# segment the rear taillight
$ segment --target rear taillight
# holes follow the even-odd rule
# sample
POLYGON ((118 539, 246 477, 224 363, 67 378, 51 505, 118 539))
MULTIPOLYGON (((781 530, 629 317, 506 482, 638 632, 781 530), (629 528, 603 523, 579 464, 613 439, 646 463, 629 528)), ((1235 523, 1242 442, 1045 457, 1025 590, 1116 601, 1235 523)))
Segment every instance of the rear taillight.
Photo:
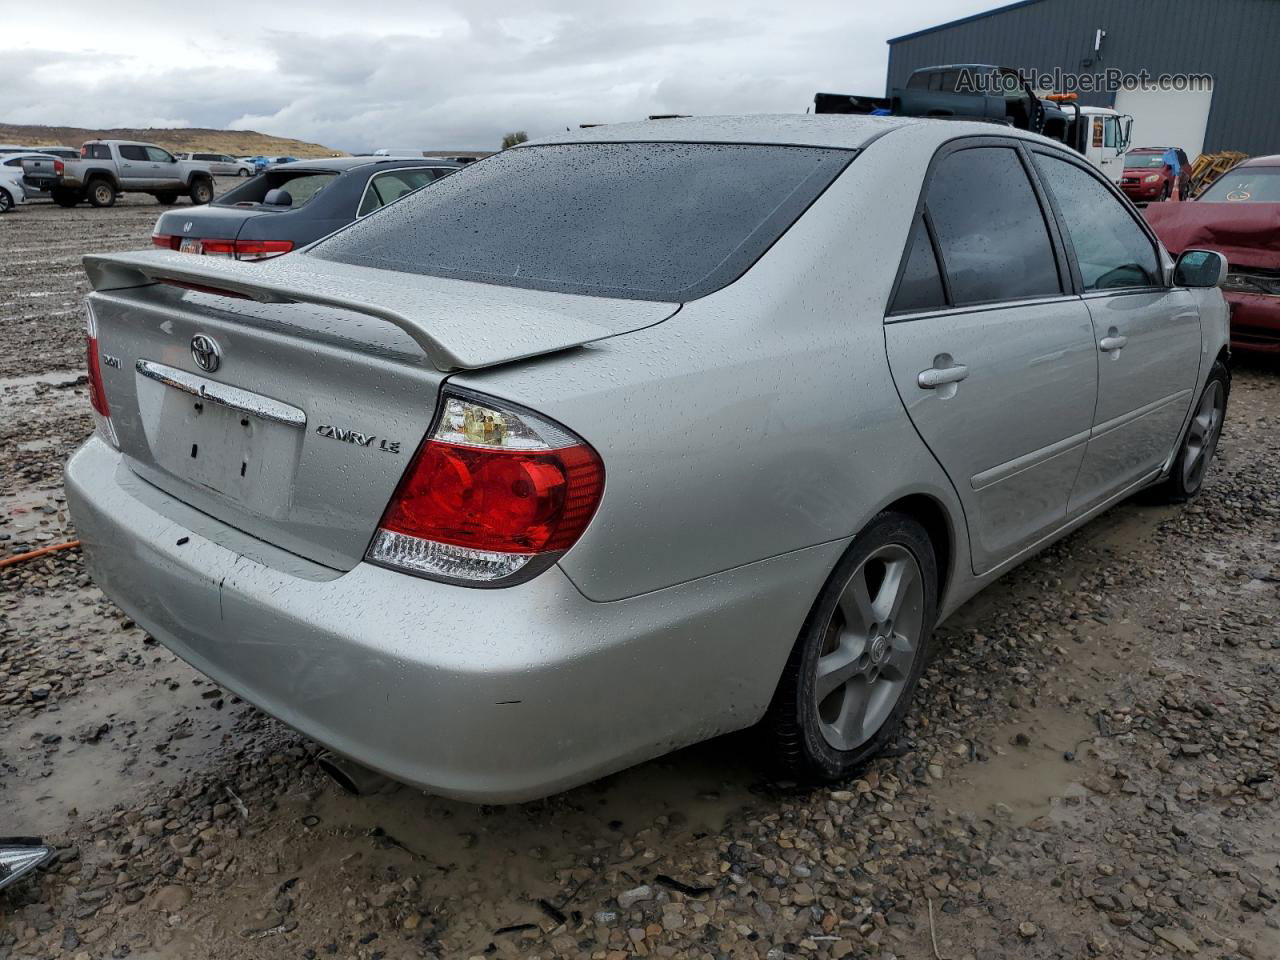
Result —
POLYGON ((255 260, 266 259, 288 253, 293 249, 292 241, 274 240, 236 240, 233 245, 233 254, 237 260, 255 260))
POLYGON ((60 176, 64 175, 65 166, 62 160, 54 160, 53 168, 55 175, 60 176))
POLYGON ((244 261, 260 260, 267 259, 290 252, 294 246, 293 241, 259 240, 198 239, 190 239, 179 236, 155 233, 151 236, 153 244, 164 249, 181 250, 184 239, 195 248, 190 252, 197 252, 205 255, 226 257, 244 261))
POLYGON ((114 446, 117 442, 102 374, 102 357, 100 351, 96 317, 89 301, 84 300, 84 313, 86 344, 86 361, 90 400, 99 429, 114 446))
POLYGON ((528 579, 547 568, 579 539, 594 514, 603 493, 604 467, 596 451, 569 430, 536 414, 487 398, 454 392, 445 394, 439 421, 410 464, 388 506, 367 553, 367 560, 384 566, 448 582, 480 586, 503 586, 528 579))

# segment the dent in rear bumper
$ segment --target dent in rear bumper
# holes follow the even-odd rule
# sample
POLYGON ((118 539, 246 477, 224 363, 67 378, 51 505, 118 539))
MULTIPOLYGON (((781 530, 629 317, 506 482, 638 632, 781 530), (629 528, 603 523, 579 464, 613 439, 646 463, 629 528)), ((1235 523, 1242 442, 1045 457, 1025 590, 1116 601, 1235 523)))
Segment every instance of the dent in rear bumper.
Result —
POLYGON ((527 583, 494 592, 439 584, 363 564, 343 574, 294 559, 295 570, 281 569, 275 549, 243 550, 244 537, 136 479, 110 447, 94 436, 67 462, 67 497, 95 581, 136 621, 193 666, 308 736, 402 781, 458 798, 502 803, 546 795, 692 742, 749 725, 762 715, 810 604, 846 542, 826 544, 624 601, 600 604, 583 598, 557 566, 527 583))

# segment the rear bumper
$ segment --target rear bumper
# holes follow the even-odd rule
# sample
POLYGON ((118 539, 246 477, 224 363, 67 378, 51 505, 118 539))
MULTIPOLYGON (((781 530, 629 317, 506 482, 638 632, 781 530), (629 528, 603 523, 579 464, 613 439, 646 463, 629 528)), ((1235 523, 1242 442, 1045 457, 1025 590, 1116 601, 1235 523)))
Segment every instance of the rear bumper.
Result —
POLYGON ((1226 292, 1225 297, 1231 308, 1231 345, 1234 350, 1268 353, 1280 353, 1280 296, 1261 294, 1226 292))
POLYGON ((65 478, 68 501, 95 581, 139 624, 182 658, 247 700, 319 742, 390 776, 436 793, 474 801, 507 802, 544 796, 695 741, 754 723, 764 711, 809 604, 846 543, 832 542, 621 602, 597 603, 585 599, 557 566, 528 583, 501 590, 479 590, 434 583, 361 563, 346 574, 300 560, 197 512, 137 478, 113 449, 95 435, 68 461, 65 478))

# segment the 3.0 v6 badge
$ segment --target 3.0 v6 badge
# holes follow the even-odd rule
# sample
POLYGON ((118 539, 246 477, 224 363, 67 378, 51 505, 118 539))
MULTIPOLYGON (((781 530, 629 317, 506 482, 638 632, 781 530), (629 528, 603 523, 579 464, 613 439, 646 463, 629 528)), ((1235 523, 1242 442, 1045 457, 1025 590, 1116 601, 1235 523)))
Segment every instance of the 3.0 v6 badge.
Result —
POLYGON ((395 454, 400 453, 400 441, 393 441, 356 431, 325 424, 319 424, 314 431, 321 436, 346 442, 366 448, 372 448, 395 454))

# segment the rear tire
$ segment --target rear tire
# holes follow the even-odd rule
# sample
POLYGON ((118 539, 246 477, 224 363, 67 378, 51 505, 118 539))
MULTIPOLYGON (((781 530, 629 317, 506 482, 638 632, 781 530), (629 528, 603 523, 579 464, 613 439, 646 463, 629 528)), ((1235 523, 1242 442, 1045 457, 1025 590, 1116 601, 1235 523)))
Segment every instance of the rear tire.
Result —
POLYGON ((1216 452, 1226 414, 1230 388, 1230 373, 1220 361, 1214 363, 1173 461, 1170 476, 1150 490, 1152 500, 1165 503, 1183 503, 1195 498, 1201 491, 1216 452))
POLYGON ((171 205, 177 202, 179 194, 173 191, 168 191, 155 194, 155 198, 161 205, 171 205))
POLYGON ((117 199, 117 192, 113 184, 106 180, 100 178, 91 182, 88 187, 88 199, 92 206, 102 208, 110 207, 114 205, 117 199))
POLYGON ((213 197, 213 185, 211 180, 201 178, 192 182, 189 191, 189 196, 193 204, 198 205, 203 205, 209 203, 213 197))
POLYGON ((7 190, 0 188, 0 214, 9 213, 15 206, 12 195, 7 190))
POLYGON ((56 188, 51 191, 51 196, 54 202, 58 205, 65 208, 71 208, 76 206, 83 198, 79 193, 61 188, 56 188))
POLYGON ((933 546, 924 528, 913 518, 895 511, 879 514, 854 541, 827 580, 801 630, 759 732, 780 774, 800 780, 826 782, 846 779, 891 741, 909 708, 921 673, 928 662, 937 604, 938 574, 933 546))

